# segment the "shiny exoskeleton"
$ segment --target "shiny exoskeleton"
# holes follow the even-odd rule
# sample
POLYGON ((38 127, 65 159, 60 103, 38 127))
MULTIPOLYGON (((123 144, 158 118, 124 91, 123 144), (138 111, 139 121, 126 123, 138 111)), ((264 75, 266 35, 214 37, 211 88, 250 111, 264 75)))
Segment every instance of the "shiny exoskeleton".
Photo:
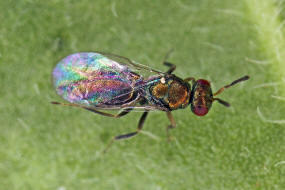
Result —
POLYGON ((131 133, 115 136, 107 148, 111 145, 113 141, 132 137, 140 132, 142 128, 149 111, 156 110, 165 111, 170 122, 167 130, 177 126, 170 111, 186 108, 189 104, 193 113, 198 116, 203 116, 208 113, 214 101, 218 102, 225 106, 231 106, 227 102, 215 97, 226 89, 242 81, 248 80, 250 76, 245 76, 234 81, 230 84, 223 87, 213 94, 211 87, 210 82, 204 79, 195 80, 192 76, 184 79, 178 77, 172 73, 176 67, 174 64, 164 61, 164 65, 169 67, 168 72, 160 72, 146 66, 134 63, 129 59, 118 55, 95 52, 90 52, 86 53, 78 53, 70 55, 57 64, 53 72, 54 83, 57 93, 70 103, 69 104, 54 102, 51 103, 55 104, 80 107, 100 115, 117 118, 124 116, 134 109, 141 109, 144 111, 140 119, 137 130, 131 133), (115 115, 107 112, 101 111, 103 109, 122 109, 119 113, 115 115), (142 70, 153 75, 147 76, 141 75, 142 70))
POLYGON ((147 100, 148 104, 153 105, 159 105, 159 107, 163 107, 166 111, 172 111, 178 109, 182 109, 188 106, 188 105, 190 101, 190 97, 191 91, 190 84, 177 77, 174 75, 166 75, 158 79, 156 79, 156 82, 149 86, 147 88, 145 91, 146 95, 144 96, 147 100))

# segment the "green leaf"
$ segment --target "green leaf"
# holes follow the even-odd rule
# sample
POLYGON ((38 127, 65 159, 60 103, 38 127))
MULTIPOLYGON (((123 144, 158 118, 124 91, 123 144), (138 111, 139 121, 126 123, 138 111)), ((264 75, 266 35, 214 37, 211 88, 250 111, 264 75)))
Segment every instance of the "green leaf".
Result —
POLYGON ((0 1, 0 130, 0 189, 55 189, 59 190, 84 189, 144 189, 148 190, 197 189, 206 190, 285 189, 285 129, 284 52, 285 48, 284 35, 284 1, 252 0, 225 0, 215 1, 211 0, 175 1, 166 0, 124 1, 52 0, 48 1, 25 0, 21 1, 0 1), (174 139, 167 143, 166 126, 170 124, 164 112, 152 112, 146 120, 142 134, 128 140, 115 142, 106 154, 101 154, 113 136, 135 131, 141 112, 134 112, 120 119, 107 118, 79 109, 51 105, 51 101, 64 102, 57 95, 52 85, 51 72, 58 61, 72 53, 86 51, 103 51, 125 56, 140 63, 163 71, 168 69, 161 64, 167 52, 174 49, 168 61, 176 64, 177 68, 174 73, 181 78, 193 77, 210 80, 214 91, 236 79, 247 74, 252 78, 227 90, 218 97, 231 103, 230 109, 214 102, 211 112, 205 117, 196 117, 189 108, 173 112, 178 128, 169 131, 174 139))

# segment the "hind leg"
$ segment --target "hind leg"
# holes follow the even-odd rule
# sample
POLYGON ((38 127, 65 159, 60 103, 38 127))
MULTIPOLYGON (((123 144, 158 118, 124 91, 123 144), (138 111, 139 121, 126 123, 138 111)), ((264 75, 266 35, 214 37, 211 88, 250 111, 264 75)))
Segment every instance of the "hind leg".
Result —
POLYGON ((139 121, 138 126, 136 131, 134 132, 129 133, 120 135, 113 137, 109 144, 107 146, 104 151, 105 154, 107 151, 113 143, 114 141, 126 139, 130 138, 138 134, 142 129, 145 121, 148 114, 148 111, 145 111, 142 115, 139 121))
POLYGON ((109 117, 118 118, 123 116, 131 112, 132 108, 126 108, 122 110, 117 114, 112 114, 100 111, 94 108, 91 108, 86 106, 75 104, 67 103, 51 102, 52 104, 59 105, 67 106, 76 107, 82 108, 97 114, 109 117))

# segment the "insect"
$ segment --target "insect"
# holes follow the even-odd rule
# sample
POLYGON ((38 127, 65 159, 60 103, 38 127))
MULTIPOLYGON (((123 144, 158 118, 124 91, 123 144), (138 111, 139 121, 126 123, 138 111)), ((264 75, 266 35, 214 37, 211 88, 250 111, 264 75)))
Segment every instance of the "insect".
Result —
POLYGON ((165 111, 170 123, 167 127, 167 135, 169 129, 177 127, 171 112, 178 109, 185 109, 189 104, 193 113, 198 116, 203 116, 208 113, 214 100, 225 106, 229 107, 230 103, 215 97, 226 89, 238 83, 249 79, 249 76, 244 76, 221 88, 213 95, 210 82, 204 79, 195 80, 192 76, 183 80, 172 73, 177 67, 173 64, 164 60, 163 64, 170 68, 165 72, 158 71, 143 65, 136 63, 125 57, 112 54, 97 52, 82 52, 73 54, 66 57, 57 64, 53 71, 53 78, 55 89, 59 95, 70 103, 51 102, 54 104, 77 107, 85 109, 94 113, 109 117, 118 118, 124 116, 129 113, 134 109, 143 111, 136 131, 120 135, 114 137, 110 144, 116 140, 124 139, 132 137, 138 134, 142 129, 148 113, 153 110, 165 111), (107 113, 108 109, 112 109, 121 110, 116 114, 107 113))

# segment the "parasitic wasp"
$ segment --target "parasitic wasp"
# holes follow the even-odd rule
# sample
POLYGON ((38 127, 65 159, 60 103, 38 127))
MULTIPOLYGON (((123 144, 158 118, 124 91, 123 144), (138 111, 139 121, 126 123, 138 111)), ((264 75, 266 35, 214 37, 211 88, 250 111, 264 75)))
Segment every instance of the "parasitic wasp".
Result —
POLYGON ((85 109, 94 113, 109 117, 119 118, 129 113, 134 109, 143 111, 136 131, 121 135, 115 136, 107 148, 116 140, 126 139, 137 135, 142 129, 148 113, 153 110, 159 110, 165 112, 171 124, 167 128, 167 135, 169 129, 177 127, 171 112, 178 109, 183 109, 190 105, 191 111, 198 116, 203 116, 207 114, 215 101, 229 108, 229 103, 216 97, 226 89, 238 83, 249 79, 249 76, 244 76, 221 88, 216 93, 212 93, 210 82, 204 79, 195 80, 192 76, 184 79, 172 74, 177 67, 173 64, 164 60, 163 64, 169 67, 168 71, 162 72, 134 62, 126 57, 100 52, 83 52, 70 55, 60 61, 53 70, 53 80, 56 91, 61 97, 71 103, 67 103, 51 102, 54 104, 77 107, 85 109), (120 110, 117 114, 112 114, 107 112, 108 109, 120 110))

